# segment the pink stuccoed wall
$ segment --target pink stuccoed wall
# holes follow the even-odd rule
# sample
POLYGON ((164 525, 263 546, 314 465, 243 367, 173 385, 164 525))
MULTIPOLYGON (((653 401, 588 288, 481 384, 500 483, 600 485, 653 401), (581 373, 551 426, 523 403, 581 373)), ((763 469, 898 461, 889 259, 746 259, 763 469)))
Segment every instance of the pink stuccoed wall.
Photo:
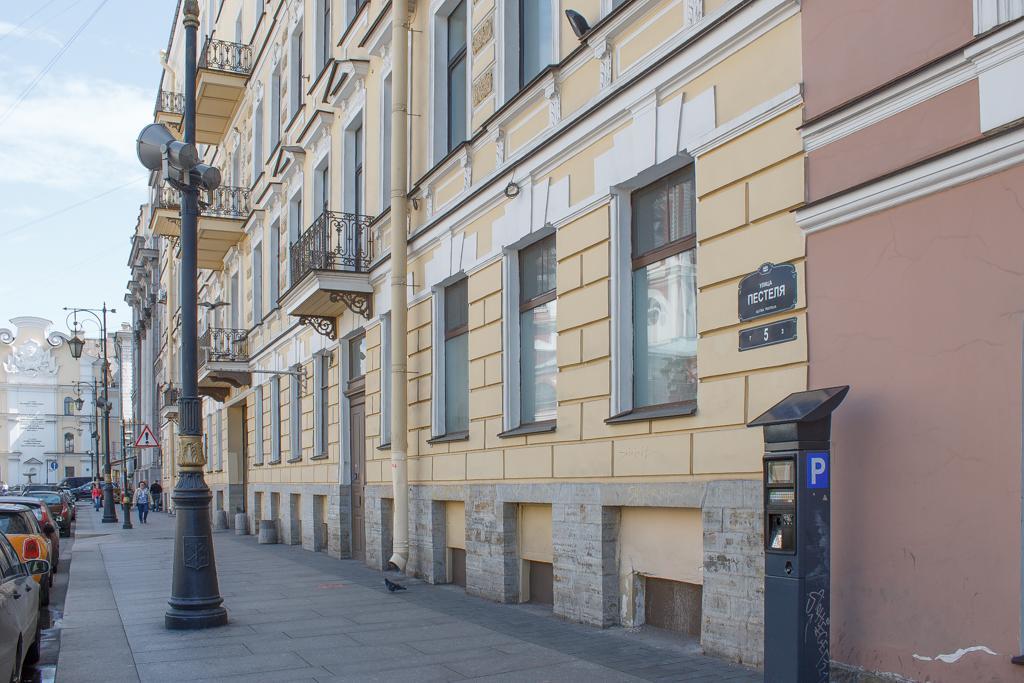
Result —
POLYGON ((805 90, 805 119, 813 118, 865 92, 882 85, 965 44, 973 38, 973 13, 971 0, 803 0, 802 5, 802 36, 805 90))
POLYGON ((809 303, 810 387, 850 384, 852 392, 833 418, 832 531, 832 658, 874 671, 896 672, 919 681, 1024 681, 1024 668, 1010 665, 1010 656, 1018 654, 1021 570, 1021 366, 1024 314, 1024 166, 808 236, 807 274, 809 303), (978 645, 989 647, 997 656, 974 652, 954 664, 919 661, 914 655, 930 657, 978 645))

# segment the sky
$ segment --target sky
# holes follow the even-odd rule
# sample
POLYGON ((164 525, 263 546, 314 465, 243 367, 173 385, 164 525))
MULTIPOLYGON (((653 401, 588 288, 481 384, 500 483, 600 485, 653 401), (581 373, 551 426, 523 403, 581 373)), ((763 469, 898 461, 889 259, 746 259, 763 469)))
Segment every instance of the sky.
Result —
MULTIPOLYGON (((135 155, 135 136, 151 119, 160 76, 159 54, 166 46, 176 0, 33 0, 29 2, 0 2, 0 327, 10 327, 9 318, 26 315, 51 319, 55 330, 67 331, 66 307, 98 308, 105 302, 118 312, 108 317, 108 330, 132 319, 124 299, 130 275, 127 260, 140 205, 146 201, 146 174, 135 155), (95 11, 92 22, 81 28, 95 11)), ((86 328, 91 337, 97 328, 86 328)))

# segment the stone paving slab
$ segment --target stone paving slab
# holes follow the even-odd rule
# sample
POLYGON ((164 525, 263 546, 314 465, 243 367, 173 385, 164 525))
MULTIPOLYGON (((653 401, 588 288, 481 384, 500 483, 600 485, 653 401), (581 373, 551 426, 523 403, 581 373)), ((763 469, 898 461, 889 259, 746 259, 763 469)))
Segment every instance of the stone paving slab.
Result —
POLYGON ((501 605, 470 596, 454 586, 431 586, 414 579, 399 579, 410 590, 393 594, 385 592, 380 574, 355 561, 341 561, 289 545, 258 546, 254 538, 221 531, 214 536, 220 585, 231 622, 227 627, 197 632, 166 630, 163 625, 171 573, 173 518, 154 512, 149 524, 122 531, 119 525, 101 525, 100 515, 83 508, 79 517, 56 679, 58 683, 179 681, 183 680, 262 681, 462 681, 591 683, 650 680, 695 681, 760 680, 760 673, 701 655, 696 644, 617 629, 603 630, 559 620, 537 606, 501 605))

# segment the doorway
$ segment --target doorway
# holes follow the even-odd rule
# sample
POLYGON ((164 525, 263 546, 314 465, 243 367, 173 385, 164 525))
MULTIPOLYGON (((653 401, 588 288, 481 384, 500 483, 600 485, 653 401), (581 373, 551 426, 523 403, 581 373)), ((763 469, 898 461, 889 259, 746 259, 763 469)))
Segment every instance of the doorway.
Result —
POLYGON ((365 468, 366 457, 365 446, 366 411, 365 406, 365 363, 366 343, 364 334, 349 340, 348 361, 348 380, 345 386, 345 395, 348 401, 351 498, 351 536, 352 558, 365 561, 366 557, 365 516, 365 491, 366 487, 365 468))

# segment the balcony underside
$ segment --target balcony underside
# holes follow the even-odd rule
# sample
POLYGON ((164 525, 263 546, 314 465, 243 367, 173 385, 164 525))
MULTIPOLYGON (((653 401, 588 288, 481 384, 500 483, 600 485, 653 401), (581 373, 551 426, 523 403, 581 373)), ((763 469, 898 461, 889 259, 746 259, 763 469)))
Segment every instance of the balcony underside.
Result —
POLYGON ((164 208, 158 208, 153 210, 151 220, 151 225, 152 231, 155 235, 169 237, 176 237, 180 236, 180 212, 178 209, 164 208))
POLYGON ((196 101, 196 142, 203 144, 221 144, 228 130, 230 122, 244 96, 248 75, 205 69, 199 69, 197 78, 196 101))
POLYGON ((181 113, 159 111, 154 115, 155 122, 164 125, 174 136, 180 140, 183 134, 181 127, 183 116, 181 113))
POLYGON ((288 315, 298 317, 304 323, 313 325, 319 332, 332 339, 336 337, 336 320, 348 310, 369 320, 372 316, 373 289, 366 273, 313 270, 307 274, 282 297, 281 305, 288 315))
POLYGON ((199 394, 221 402, 225 401, 232 388, 243 388, 251 385, 252 378, 248 362, 222 361, 209 361, 200 365, 198 380, 199 394))

